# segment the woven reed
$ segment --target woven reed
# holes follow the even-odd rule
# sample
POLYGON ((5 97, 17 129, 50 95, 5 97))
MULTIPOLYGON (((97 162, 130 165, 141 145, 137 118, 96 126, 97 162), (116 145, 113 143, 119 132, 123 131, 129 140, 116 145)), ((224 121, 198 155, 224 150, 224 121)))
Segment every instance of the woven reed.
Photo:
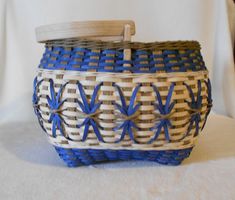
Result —
POLYGON ((133 21, 126 20, 122 21, 98 21, 67 23, 40 27, 36 30, 37 40, 45 44, 45 50, 39 66, 38 74, 34 81, 33 106, 40 125, 60 156, 70 167, 93 164, 99 162, 119 160, 148 160, 169 165, 178 165, 189 155, 201 130, 203 129, 212 105, 211 90, 211 84, 208 77, 208 72, 200 52, 200 44, 196 41, 173 41, 145 43, 141 42, 131 42, 131 35, 135 35, 135 26, 133 21))
POLYGON ((152 42, 148 43, 140 42, 118 41, 120 42, 105 41, 107 42, 103 41, 95 40, 97 41, 91 40, 82 39, 70 38, 72 39, 55 40, 51 40, 46 42, 46 47, 75 47, 93 49, 126 49, 147 50, 186 50, 184 49, 191 50, 200 50, 200 44, 196 41, 174 41, 156 42, 152 42))
POLYGON ((68 148, 111 149, 165 150, 170 149, 182 149, 189 148, 193 146, 197 137, 195 134, 195 124, 189 134, 185 138, 184 135, 187 130, 191 116, 196 112, 200 112, 201 118, 199 125, 201 130, 204 122, 208 106, 207 98, 208 92, 206 88, 205 80, 208 80, 208 71, 187 72, 139 74, 125 73, 110 73, 67 71, 61 70, 50 70, 40 69, 38 73, 38 80, 44 79, 38 90, 39 101, 38 105, 43 119, 43 124, 49 136, 49 141, 56 146, 68 148), (120 136, 121 130, 114 131, 113 129, 122 119, 114 105, 114 101, 120 103, 120 98, 112 84, 116 83, 123 91, 128 104, 133 90, 138 84, 142 84, 137 95, 136 104, 140 103, 141 105, 137 116, 133 119, 140 130, 134 131, 135 139, 139 144, 134 143, 127 134, 122 142, 114 143, 120 136), (84 131, 84 127, 76 129, 76 125, 82 122, 84 117, 80 113, 75 99, 81 100, 77 86, 77 80, 83 85, 87 98, 90 99, 96 85, 103 82, 96 100, 102 102, 99 110, 96 114, 97 120, 101 127, 100 132, 105 142, 99 142, 92 128, 90 126, 88 137, 84 142, 81 141, 84 131), (151 85, 155 85, 159 91, 164 103, 170 86, 173 82, 175 86, 171 100, 176 102, 171 114, 168 116, 173 126, 169 130, 171 141, 167 141, 163 129, 156 141, 150 144, 146 143, 153 137, 155 131, 150 130, 159 118, 167 116, 160 116, 153 105, 156 101, 155 95, 151 85), (69 140, 60 134, 58 129, 56 133, 57 137, 52 137, 52 124, 48 120, 50 116, 50 109, 47 102, 46 96, 50 95, 49 80, 54 80, 55 88, 56 93, 63 84, 68 82, 63 92, 62 99, 68 99, 61 108, 61 115, 68 125, 62 125, 67 136, 73 140, 69 140), (198 79, 202 84, 201 94, 202 98, 202 108, 198 111, 193 111, 184 100, 191 101, 188 91, 184 84, 190 86, 196 97, 198 89, 197 83, 198 79))

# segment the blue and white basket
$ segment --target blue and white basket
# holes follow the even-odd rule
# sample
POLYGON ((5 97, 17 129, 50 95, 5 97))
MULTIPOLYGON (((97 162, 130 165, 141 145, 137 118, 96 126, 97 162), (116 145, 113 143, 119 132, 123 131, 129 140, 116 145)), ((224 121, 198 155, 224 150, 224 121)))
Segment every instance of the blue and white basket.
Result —
POLYGON ((200 53, 200 44, 194 41, 156 42, 150 43, 130 42, 130 38, 135 32, 134 22, 130 21, 95 21, 91 22, 78 22, 38 27, 36 31, 38 41, 46 44, 46 48, 40 63, 37 76, 34 81, 33 106, 40 125, 62 159, 71 167, 83 165, 88 165, 100 162, 122 160, 147 160, 169 165, 178 165, 189 155, 201 130, 203 129, 212 105, 210 80, 208 78, 208 73, 200 53))

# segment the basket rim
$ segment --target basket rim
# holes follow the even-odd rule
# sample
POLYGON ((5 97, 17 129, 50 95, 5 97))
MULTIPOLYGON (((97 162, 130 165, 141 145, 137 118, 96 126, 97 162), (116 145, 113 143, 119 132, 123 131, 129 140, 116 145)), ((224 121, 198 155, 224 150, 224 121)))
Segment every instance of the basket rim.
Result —
POLYGON ((113 41, 89 40, 85 39, 75 38, 67 38, 69 39, 52 40, 44 42, 46 43, 46 47, 56 47, 75 48, 106 49, 113 49, 117 50, 122 49, 145 50, 200 50, 201 48, 200 44, 198 41, 194 40, 186 40, 166 41, 144 42, 138 42, 118 41, 119 42, 113 41))

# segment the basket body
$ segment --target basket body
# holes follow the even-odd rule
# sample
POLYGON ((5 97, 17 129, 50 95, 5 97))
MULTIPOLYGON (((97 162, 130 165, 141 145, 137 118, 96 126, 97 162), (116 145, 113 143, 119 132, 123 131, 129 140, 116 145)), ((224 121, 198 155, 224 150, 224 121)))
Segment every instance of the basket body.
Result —
POLYGON ((54 145, 61 158, 71 167, 76 166, 93 164, 99 162, 121 160, 149 160, 168 165, 178 165, 189 155, 201 130, 204 126, 212 104, 211 95, 211 88, 207 70, 201 57, 199 43, 193 42, 141 43, 113 43, 76 40, 59 40, 46 43, 46 48, 40 63, 37 77, 35 78, 33 100, 35 113, 41 126, 46 133, 50 142, 54 145), (131 53, 131 59, 125 60, 124 52, 127 46, 131 53))

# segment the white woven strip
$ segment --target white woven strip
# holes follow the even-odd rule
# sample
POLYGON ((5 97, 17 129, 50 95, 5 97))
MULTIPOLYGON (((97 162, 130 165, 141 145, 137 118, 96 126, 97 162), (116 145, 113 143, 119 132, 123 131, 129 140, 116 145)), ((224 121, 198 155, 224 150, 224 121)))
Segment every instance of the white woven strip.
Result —
MULTIPOLYGON (((183 77, 183 79, 191 76, 208 75, 208 71, 204 70, 205 71, 178 72, 174 72, 168 73, 164 72, 150 73, 121 73, 103 72, 83 71, 63 70, 58 70, 42 69, 38 69, 38 73, 42 72, 47 74, 58 75, 64 74, 65 75, 72 76, 70 77, 75 79, 79 78, 77 76, 87 77, 87 76, 91 77, 92 76, 104 77, 111 78, 109 77, 124 78, 137 78, 140 80, 142 80, 144 78, 148 78, 165 77, 172 78, 172 82, 174 79, 179 80, 180 77, 183 77)), ((145 80, 147 81, 151 83, 153 83, 149 80, 145 80)))

